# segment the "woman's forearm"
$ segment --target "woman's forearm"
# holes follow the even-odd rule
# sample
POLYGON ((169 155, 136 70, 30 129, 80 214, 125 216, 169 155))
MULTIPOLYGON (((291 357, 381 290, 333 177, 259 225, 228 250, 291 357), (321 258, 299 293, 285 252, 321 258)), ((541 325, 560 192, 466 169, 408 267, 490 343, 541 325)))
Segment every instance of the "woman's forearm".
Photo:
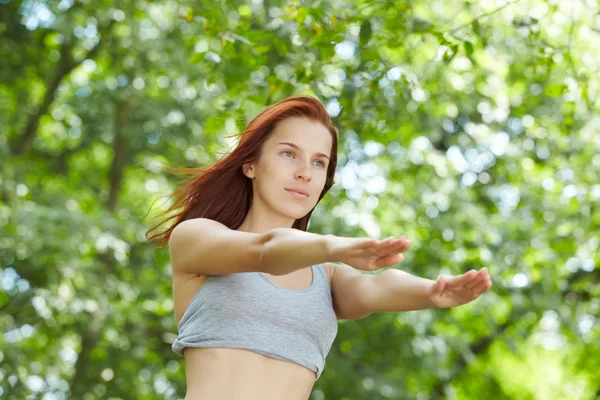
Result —
POLYGON ((373 278, 374 288, 366 297, 367 306, 370 313, 377 312, 396 312, 418 310, 429 308, 436 308, 429 296, 432 287, 435 283, 435 281, 410 274, 401 270, 395 269, 387 269, 373 278))
POLYGON ((267 233, 268 237, 263 246, 261 254, 261 264, 265 272, 274 275, 284 275, 299 269, 321 263, 331 261, 337 261, 332 259, 331 249, 331 245, 335 238, 333 235, 322 235, 303 231, 291 228, 277 228, 267 233))

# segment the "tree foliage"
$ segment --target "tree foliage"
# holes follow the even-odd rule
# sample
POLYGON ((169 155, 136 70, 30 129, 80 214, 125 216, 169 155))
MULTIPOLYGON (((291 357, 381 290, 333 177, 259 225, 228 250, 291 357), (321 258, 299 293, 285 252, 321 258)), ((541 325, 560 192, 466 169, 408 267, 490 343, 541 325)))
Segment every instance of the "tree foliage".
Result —
POLYGON ((343 321, 323 372, 310 399, 593 399, 599 397, 600 222, 599 13, 597 1, 349 1, 77 1, 0 0, 0 354, 0 398, 146 399, 183 397, 185 390, 183 362, 170 348, 176 333, 168 252, 143 236, 179 180, 163 171, 164 164, 187 167, 211 164, 233 145, 226 137, 239 131, 264 107, 291 94, 312 94, 324 101, 340 132, 340 157, 335 185, 313 213, 310 231, 347 236, 406 236, 415 241, 400 269, 432 279, 441 273, 455 274, 488 266, 494 289, 472 304, 451 309, 375 314, 358 321, 343 321))

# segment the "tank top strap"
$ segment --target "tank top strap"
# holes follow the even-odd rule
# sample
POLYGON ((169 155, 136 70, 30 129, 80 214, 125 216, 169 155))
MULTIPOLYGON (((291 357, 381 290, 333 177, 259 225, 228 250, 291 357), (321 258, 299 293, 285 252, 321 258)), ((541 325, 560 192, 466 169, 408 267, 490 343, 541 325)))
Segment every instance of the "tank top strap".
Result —
POLYGON ((320 283, 326 283, 328 286, 328 276, 326 271, 323 265, 321 264, 316 264, 314 269, 315 273, 315 278, 319 280, 320 283))
POLYGON ((325 289, 325 287, 330 294, 330 289, 331 285, 330 284, 329 277, 325 268, 322 264, 316 264, 314 269, 315 273, 315 277, 317 280, 317 285, 323 289, 325 289))

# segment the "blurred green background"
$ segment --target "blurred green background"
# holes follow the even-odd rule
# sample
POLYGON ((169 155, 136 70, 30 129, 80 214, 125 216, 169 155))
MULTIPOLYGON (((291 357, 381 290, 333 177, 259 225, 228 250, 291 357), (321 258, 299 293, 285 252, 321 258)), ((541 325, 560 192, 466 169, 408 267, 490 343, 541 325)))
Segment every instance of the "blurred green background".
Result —
POLYGON ((182 399, 185 393, 184 361, 170 350, 176 332, 168 251, 143 237, 183 178, 166 173, 163 166, 206 166, 221 157, 234 143, 226 137, 241 131, 264 107, 292 94, 311 94, 323 101, 340 132, 340 156, 335 186, 315 209, 309 231, 347 236, 406 236, 415 242, 399 268, 429 279, 488 266, 494 288, 475 302, 452 309, 373 314, 359 321, 340 321, 339 333, 310 399, 565 399, 584 400, 600 398, 600 271, 599 266, 600 218, 600 10, 597 0, 453 1, 152 1, 0 0, 0 399, 182 399))

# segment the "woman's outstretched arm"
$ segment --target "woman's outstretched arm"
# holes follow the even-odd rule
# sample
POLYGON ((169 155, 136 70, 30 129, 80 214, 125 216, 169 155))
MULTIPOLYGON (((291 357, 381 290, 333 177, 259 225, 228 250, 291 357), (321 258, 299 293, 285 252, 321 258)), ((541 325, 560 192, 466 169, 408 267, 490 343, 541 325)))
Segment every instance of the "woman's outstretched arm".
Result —
POLYGON ((472 270, 457 276, 440 276, 435 280, 422 278, 397 269, 388 269, 373 277, 371 289, 365 296, 365 306, 370 313, 388 311, 394 312, 417 310, 429 308, 444 308, 458 306, 474 301, 491 288, 492 284, 487 268, 483 267, 480 271, 472 270))
POLYGON ((391 266, 401 261, 403 257, 401 253, 405 248, 406 242, 403 238, 397 239, 392 237, 382 240, 370 238, 350 238, 331 235, 321 235, 289 228, 278 228, 269 231, 266 235, 261 252, 261 264, 265 271, 274 275, 283 275, 303 267, 328 262, 342 262, 358 270, 372 271, 391 266))

